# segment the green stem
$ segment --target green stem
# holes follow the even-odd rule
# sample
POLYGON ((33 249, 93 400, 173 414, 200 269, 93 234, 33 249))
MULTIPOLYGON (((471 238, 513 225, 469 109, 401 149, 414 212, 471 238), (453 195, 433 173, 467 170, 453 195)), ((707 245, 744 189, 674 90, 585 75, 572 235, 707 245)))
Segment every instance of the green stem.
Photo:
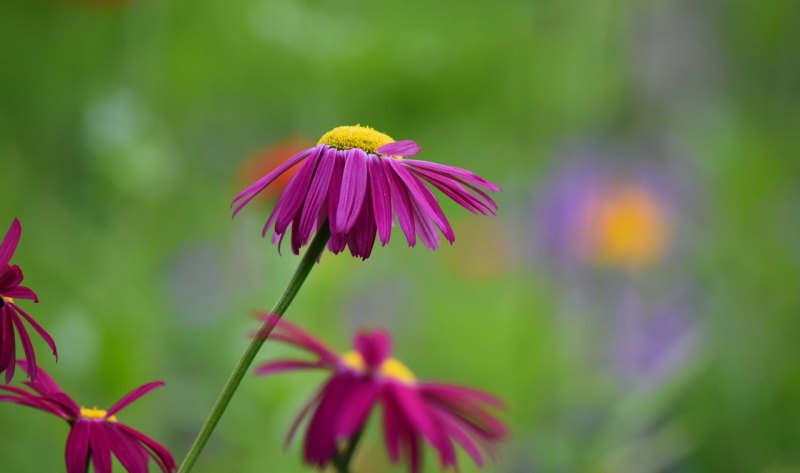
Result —
POLYGON ((350 473, 350 464, 354 455, 357 446, 363 434, 364 428, 362 427, 353 437, 344 451, 336 454, 333 459, 334 464, 338 473, 350 473))
MULTIPOLYGON (((234 394, 248 370, 256 355, 274 328, 274 323, 265 322, 254 337, 234 369, 185 458, 177 473, 188 473, 194 465, 231 400, 234 394)), ((300 262, 291 280, 271 312, 279 317, 283 315, 293 300, 315 263, 321 255, 330 236, 327 220, 320 227, 317 233, 300 262)))

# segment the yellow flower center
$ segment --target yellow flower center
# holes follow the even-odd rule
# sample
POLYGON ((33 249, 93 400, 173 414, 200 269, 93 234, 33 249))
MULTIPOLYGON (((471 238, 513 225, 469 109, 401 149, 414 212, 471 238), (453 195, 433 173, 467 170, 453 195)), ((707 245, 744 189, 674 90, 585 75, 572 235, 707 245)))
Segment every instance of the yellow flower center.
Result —
MULTIPOLYGON (((80 412, 80 416, 87 419, 100 420, 104 419, 107 413, 107 411, 99 409, 95 407, 90 409, 81 407, 80 412)), ((112 422, 117 422, 116 416, 112 416, 105 420, 112 422)))
MULTIPOLYGON (((408 384, 412 384, 416 382, 416 378, 412 371, 403 363, 395 358, 387 358, 381 365, 378 371, 378 375, 408 384)), ((342 360, 344 364, 355 371, 366 372, 366 364, 360 354, 355 351, 349 351, 342 356, 342 360)))
POLYGON ((14 303, 14 299, 11 297, 9 297, 3 296, 2 299, 9 303, 14 303))
POLYGON ((669 238, 669 221, 666 211, 660 204, 647 190, 631 186, 618 190, 610 195, 602 197, 591 204, 588 210, 587 221, 589 229, 592 255, 596 262, 601 264, 636 269, 644 267, 659 261, 665 253, 669 238))
POLYGON ((384 145, 395 141, 389 136, 369 127, 358 125, 353 126, 343 126, 337 127, 324 134, 318 143, 327 145, 340 150, 346 150, 358 148, 368 153, 377 154, 377 149, 384 145))

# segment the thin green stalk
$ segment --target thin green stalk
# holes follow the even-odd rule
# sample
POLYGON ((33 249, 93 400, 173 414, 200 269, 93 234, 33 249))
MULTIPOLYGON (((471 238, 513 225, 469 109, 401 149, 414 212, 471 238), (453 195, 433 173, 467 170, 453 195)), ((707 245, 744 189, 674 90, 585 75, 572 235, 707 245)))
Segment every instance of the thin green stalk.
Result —
POLYGON ((333 463, 338 473, 351 473, 350 468, 350 464, 354 455, 357 446, 363 434, 364 428, 362 427, 353 437, 344 451, 336 454, 333 459, 333 463))
MULTIPOLYGON (((177 473, 188 473, 194 465, 227 407, 258 352, 274 328, 274 323, 265 322, 259 330, 236 365, 189 451, 179 469, 177 473)), ((273 308, 271 312, 279 317, 283 315, 293 300, 314 265, 324 250, 330 235, 327 220, 320 227, 316 235, 309 246, 287 287, 273 308)))

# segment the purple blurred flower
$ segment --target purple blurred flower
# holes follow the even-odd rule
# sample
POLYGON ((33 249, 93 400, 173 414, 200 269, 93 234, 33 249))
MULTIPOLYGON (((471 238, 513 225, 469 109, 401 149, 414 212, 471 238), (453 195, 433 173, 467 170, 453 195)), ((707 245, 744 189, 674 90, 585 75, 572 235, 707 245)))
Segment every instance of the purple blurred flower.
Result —
POLYGON ((434 194, 425 186, 425 181, 471 212, 486 215, 495 213, 497 205, 481 188, 489 192, 499 191, 500 187, 466 170, 451 166, 404 158, 417 155, 421 148, 411 140, 397 141, 368 127, 356 126, 336 127, 324 135, 316 146, 297 154, 246 189, 233 200, 234 216, 252 199, 280 176, 299 163, 305 161, 289 182, 277 202, 263 229, 264 236, 274 224, 273 242, 280 243, 290 227, 292 231, 291 246, 295 254, 308 243, 316 228, 327 220, 332 235, 327 247, 336 254, 349 247, 352 255, 364 259, 370 256, 377 235, 384 246, 389 240, 395 214, 409 245, 415 247, 417 234, 427 248, 436 249, 439 244, 439 230, 451 244, 456 237, 434 194))
MULTIPOLYGON (((115 415, 130 404, 153 389, 162 386, 163 382, 152 382, 135 389, 122 398, 107 411, 80 407, 70 396, 63 392, 57 384, 41 367, 36 380, 24 383, 30 390, 12 386, 0 386, 0 390, 9 393, 0 395, 0 401, 15 403, 53 414, 67 421, 71 427, 66 446, 66 473, 86 473, 91 460, 97 473, 112 473, 112 453, 129 473, 148 473, 150 456, 164 473, 176 471, 176 465, 172 456, 166 448, 142 433, 118 421, 115 415)), ((30 367, 26 362, 18 362, 24 371, 28 371, 30 367)))
POLYGON ((21 224, 15 219, 0 245, 0 373, 5 372, 5 383, 10 382, 15 372, 16 360, 15 331, 21 343, 27 360, 30 365, 29 374, 32 380, 36 378, 37 372, 36 356, 32 342, 23 321, 24 320, 43 338, 57 358, 57 351, 55 343, 51 336, 28 314, 15 303, 15 299, 28 299, 38 303, 38 298, 34 291, 27 287, 19 285, 23 282, 23 273, 19 266, 9 264, 21 237, 21 224))
POLYGON ((410 471, 415 473, 421 470, 420 442, 424 439, 438 451, 440 461, 444 467, 457 466, 454 442, 461 446, 480 467, 484 465, 484 453, 496 457, 497 443, 506 437, 506 427, 488 412, 487 407, 502 408, 505 403, 490 394, 459 386, 418 381, 408 367, 391 356, 391 338, 386 331, 360 332, 354 337, 354 350, 341 355, 336 353, 295 325, 267 315, 267 320, 278 325, 270 337, 316 355, 316 360, 281 359, 264 364, 257 369, 257 373, 264 375, 287 371, 314 369, 330 370, 331 376, 302 409, 290 429, 287 439, 288 444, 303 419, 310 415, 304 446, 304 458, 310 464, 323 468, 336 456, 339 442, 351 439, 363 429, 373 408, 382 404, 384 438, 391 460, 397 464, 405 452, 410 471))

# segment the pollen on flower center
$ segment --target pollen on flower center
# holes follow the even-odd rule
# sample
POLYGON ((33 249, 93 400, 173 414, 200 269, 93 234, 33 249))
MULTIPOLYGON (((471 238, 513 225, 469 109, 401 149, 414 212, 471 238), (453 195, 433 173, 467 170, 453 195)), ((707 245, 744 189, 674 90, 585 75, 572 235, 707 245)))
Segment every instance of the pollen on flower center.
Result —
MULTIPOLYGON (((380 366, 377 372, 378 375, 408 384, 416 383, 416 378, 412 371, 403 363, 395 358, 387 358, 380 366)), ((359 372, 364 373, 368 370, 366 364, 361 354, 355 351, 349 351, 342 356, 341 360, 345 366, 359 372)))
POLYGON ((407 384, 411 384, 415 382, 416 378, 412 371, 403 363, 395 358, 389 358, 383 362, 380 368, 380 374, 386 377, 398 380, 407 384))
POLYGON ((377 149, 384 145, 395 141, 389 136, 369 127, 358 125, 354 126, 341 126, 333 129, 323 135, 317 144, 325 144, 331 147, 341 150, 347 150, 357 148, 372 154, 377 154, 377 149))
MULTIPOLYGON (((14 303, 14 299, 12 297, 8 297, 4 296, 0 299, 2 299, 2 302, 14 303)), ((5 304, 0 304, 0 307, 3 307, 1 306, 5 304)))
MULTIPOLYGON (((85 408, 81 407, 80 412, 81 417, 87 419, 98 420, 102 420, 107 416, 107 411, 95 408, 85 408)), ((112 422, 117 422, 117 419, 114 415, 105 420, 112 422)))

